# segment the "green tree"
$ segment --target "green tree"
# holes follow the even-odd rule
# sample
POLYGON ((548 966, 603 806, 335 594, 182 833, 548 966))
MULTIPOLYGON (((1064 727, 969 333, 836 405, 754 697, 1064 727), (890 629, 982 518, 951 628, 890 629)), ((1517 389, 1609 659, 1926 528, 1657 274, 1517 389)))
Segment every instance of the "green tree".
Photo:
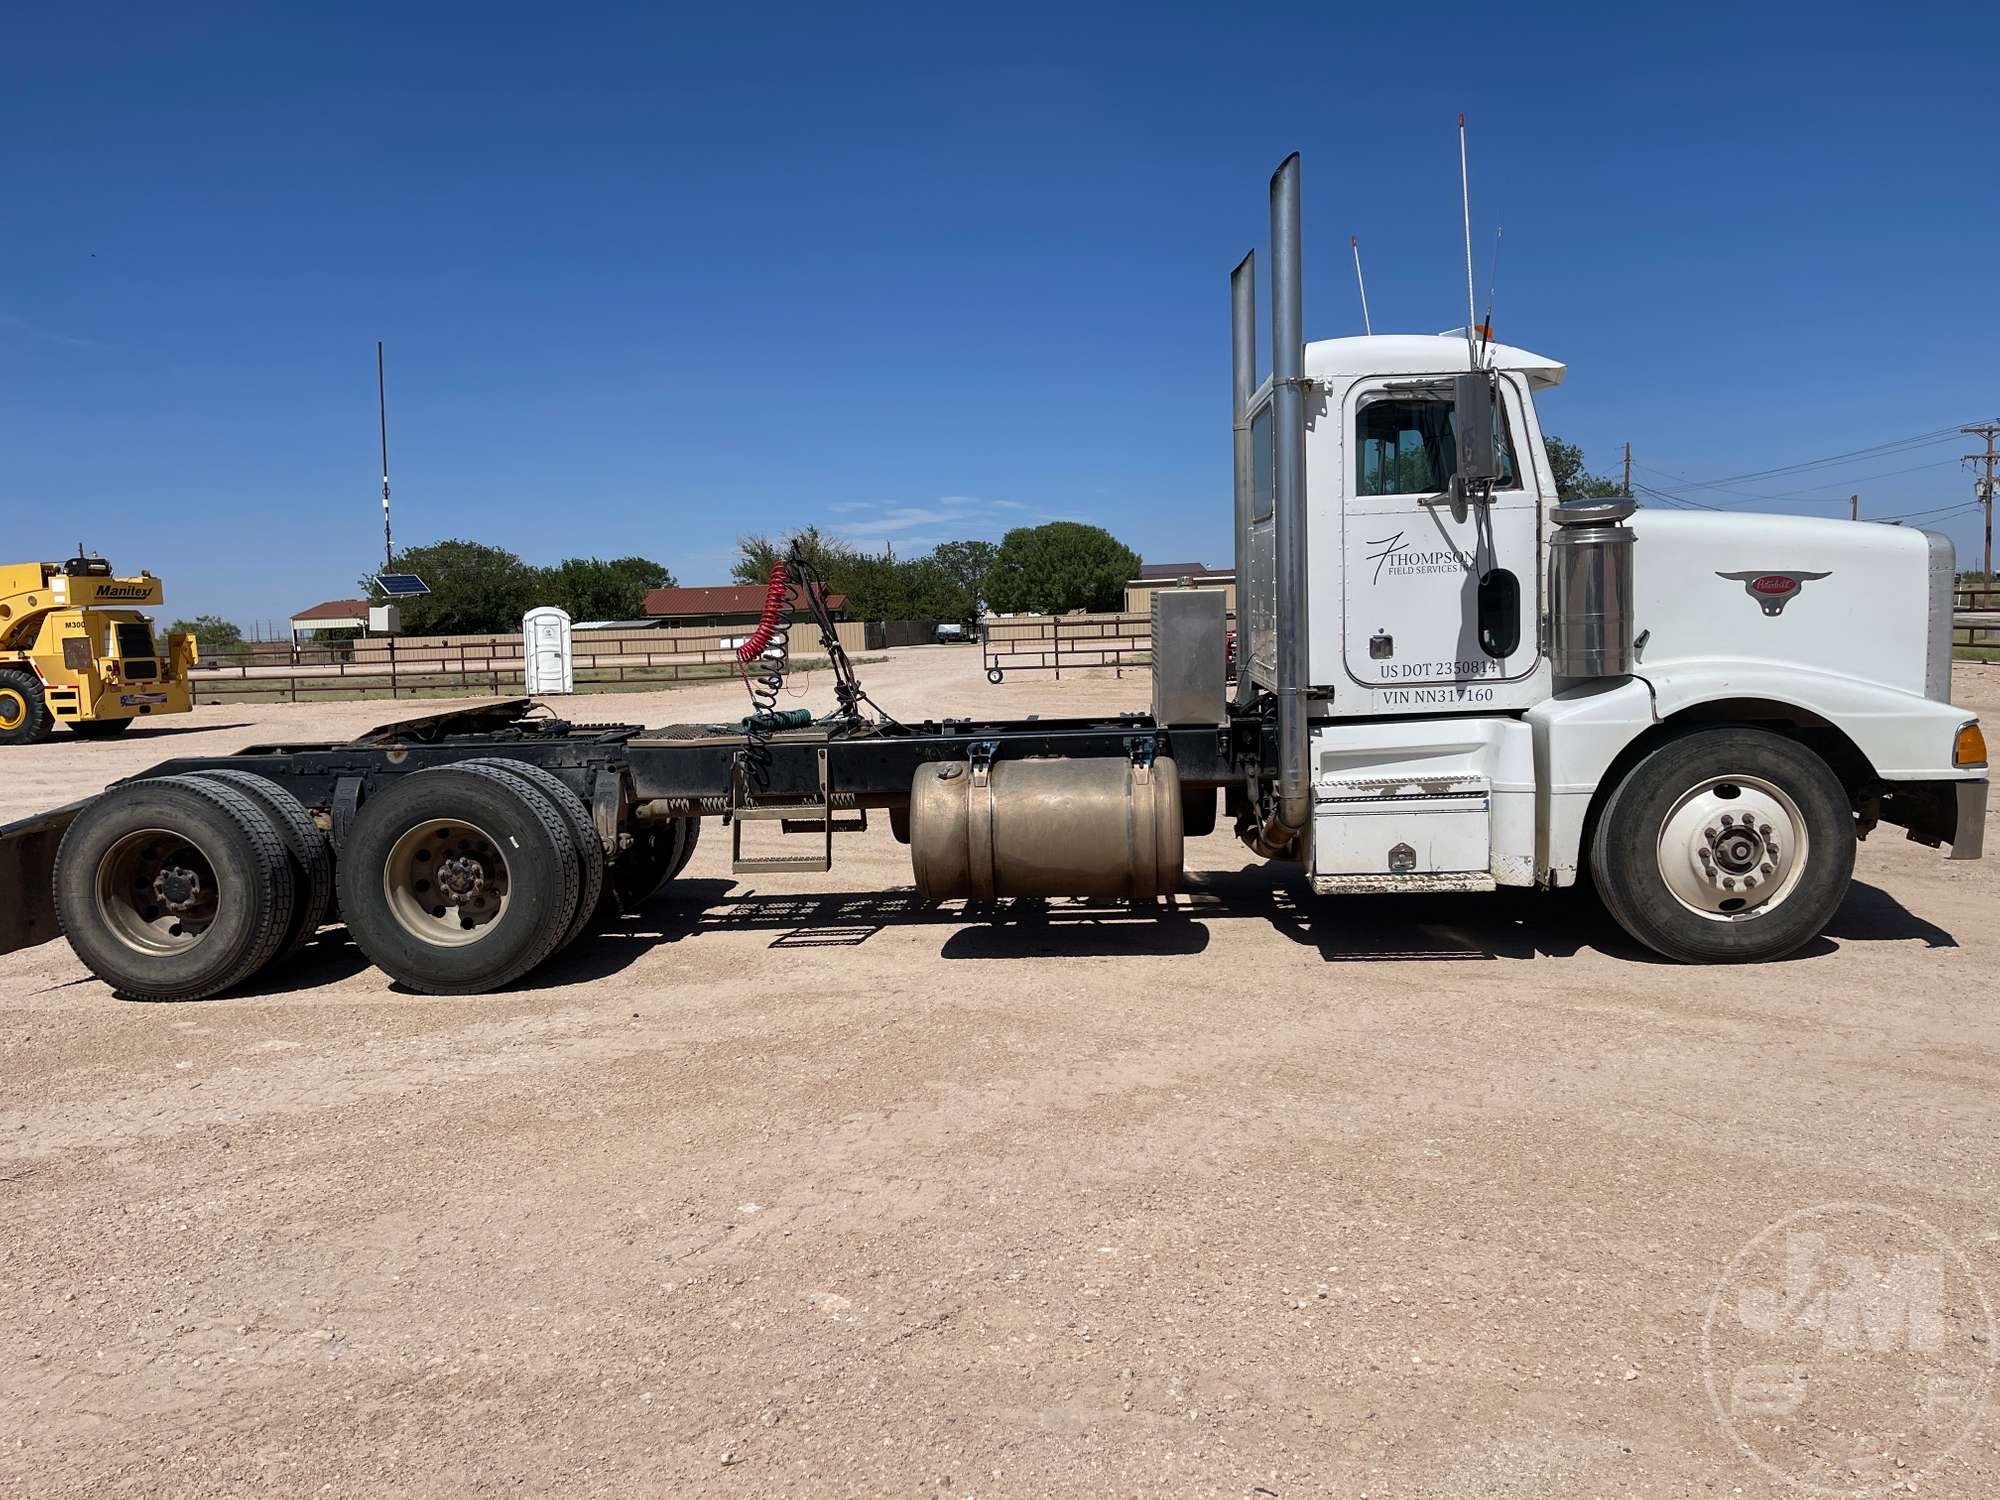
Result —
POLYGON ((189 620, 176 620, 169 627, 170 633, 187 633, 196 636, 199 650, 206 656, 213 657, 242 649, 244 638, 241 629, 229 621, 212 614, 204 614, 189 620))
POLYGON ((538 603, 556 605, 566 610, 574 621, 627 620, 643 618, 645 596, 650 589, 673 587, 676 581, 672 572, 663 565, 642 557, 624 557, 607 561, 595 558, 570 558, 542 571, 538 580, 538 603))
POLYGON ((931 560, 949 580, 956 594, 951 610, 935 615, 937 619, 969 622, 976 618, 979 606, 984 599, 987 580, 1000 550, 999 544, 980 539, 940 543, 932 552, 931 560))
POLYGON ((822 578, 829 578, 835 563, 861 555, 856 549, 836 539, 823 537, 816 526, 809 525, 800 530, 776 539, 761 535, 746 535, 738 538, 740 556, 732 570, 732 579, 741 584, 765 584, 768 580, 772 562, 796 547, 808 565, 822 578))
POLYGON ((1063 613, 1075 610, 1110 611, 1122 607, 1125 584, 1138 574, 1139 556, 1102 528, 1071 521, 1059 521, 1032 528, 1019 528, 1006 532, 986 581, 987 603, 1001 612, 1063 613))
POLYGON ((1545 444, 1549 461, 1557 486, 1558 499, 1562 501, 1608 498, 1624 495, 1624 490, 1617 480, 1587 471, 1581 448, 1552 435, 1545 435, 1545 444))
MULTIPOLYGON (((431 593, 399 602, 403 632, 410 635, 457 635, 503 633, 519 629, 523 614, 540 601, 541 573, 511 551, 471 541, 453 539, 407 549, 395 555, 388 571, 414 573, 424 580, 431 593)), ((372 580, 363 579, 364 591, 372 586, 372 580)))

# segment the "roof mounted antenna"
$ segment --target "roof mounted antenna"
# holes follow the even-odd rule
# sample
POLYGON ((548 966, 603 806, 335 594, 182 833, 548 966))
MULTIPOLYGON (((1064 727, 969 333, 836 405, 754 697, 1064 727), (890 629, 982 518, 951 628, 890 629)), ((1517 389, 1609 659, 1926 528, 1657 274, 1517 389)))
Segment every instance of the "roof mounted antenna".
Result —
POLYGON ((1351 234, 1350 241, 1364 322, 1364 332, 1372 337, 1372 322, 1370 318, 1360 257, 1358 247, 1358 236, 1351 234))
POLYGON ((1486 313, 1480 328, 1482 359, 1490 349, 1493 337, 1493 317, 1497 288, 1497 274, 1502 248, 1503 227, 1496 226, 1495 252, 1490 270, 1489 297, 1486 313))
POLYGON ((1469 203, 1469 177, 1467 161, 1466 117, 1462 110, 1458 116, 1458 128, 1467 291, 1467 319, 1465 331, 1471 369, 1479 369, 1480 361, 1475 343, 1476 299, 1473 265, 1469 203))

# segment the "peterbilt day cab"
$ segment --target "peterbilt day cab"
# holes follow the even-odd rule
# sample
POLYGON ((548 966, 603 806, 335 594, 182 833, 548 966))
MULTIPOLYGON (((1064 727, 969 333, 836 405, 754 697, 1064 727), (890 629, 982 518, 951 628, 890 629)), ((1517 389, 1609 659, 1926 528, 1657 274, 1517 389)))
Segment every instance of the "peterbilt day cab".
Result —
POLYGON ((350 936, 372 960, 414 989, 453 994, 504 987, 589 931, 601 905, 630 911, 684 869, 704 818, 731 825, 736 871, 827 870, 837 836, 885 812, 925 899, 966 901, 968 919, 1005 913, 1010 897, 1169 900, 1182 881, 1184 838, 1212 832, 1221 805, 1249 850, 1291 863, 1315 893, 1561 888, 1588 879, 1630 935, 1675 960, 1752 961, 1788 955, 1819 933, 1846 894, 1858 840, 1886 822, 1961 859, 1980 855, 1987 793, 1986 752, 1976 719, 1949 703, 1953 553, 1948 539, 1908 529, 1784 517, 1640 512, 1630 500, 1559 501, 1535 404, 1565 373, 1558 362, 1472 333, 1302 340, 1297 156, 1271 182, 1273 372, 1256 377, 1253 260, 1232 274, 1236 553, 1242 593, 1235 694, 1227 698, 1223 595, 1195 587, 1154 592, 1152 711, 1104 718, 900 722, 874 707, 845 661, 811 577, 775 569, 767 621, 744 650, 757 675, 746 719, 652 730, 533 716, 520 700, 391 724, 350 743, 253 746, 234 756, 174 759, 85 801, 0 829, 0 951, 64 935, 89 968, 124 994, 181 999, 226 990, 311 938, 337 896, 350 936), (834 667, 839 709, 809 724, 775 712, 784 612, 810 610, 834 667), (745 850, 746 828, 810 839, 805 856, 745 850))

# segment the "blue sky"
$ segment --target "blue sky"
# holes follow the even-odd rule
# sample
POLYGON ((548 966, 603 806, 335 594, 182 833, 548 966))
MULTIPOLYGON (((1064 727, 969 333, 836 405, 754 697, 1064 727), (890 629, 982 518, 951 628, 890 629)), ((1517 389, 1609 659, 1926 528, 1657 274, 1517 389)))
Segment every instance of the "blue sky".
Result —
MULTIPOLYGON (((205 6, 14 6, 1 23, 0 498, 9 560, 91 547, 168 578, 170 614, 216 611, 249 623, 348 592, 380 548, 372 344, 387 340, 398 539, 475 536, 529 556, 649 554, 692 584, 723 580, 737 534, 811 522, 903 549, 1059 516, 1097 521, 1157 560, 1228 558, 1227 269, 1264 234, 1266 175, 1288 150, 1305 152, 1308 337, 1360 331, 1346 236, 1361 234, 1377 330, 1436 331, 1463 321, 1454 115, 1470 114, 1482 296, 1494 224, 1505 225, 1498 332, 1570 364, 1542 418, 1610 471, 1625 440, 1661 487, 1836 453, 2000 412, 1992 314, 2000 241, 1990 77, 2000 32, 1989 7, 1667 9, 1630 21, 1610 7, 1265 7, 1119 7, 205 6)), ((1842 514, 1849 486, 1884 516, 1970 498, 1953 442, 1743 488, 1839 505, 1689 491, 1713 503, 1842 514)), ((1969 557, 1977 518, 1947 521, 1969 557)))

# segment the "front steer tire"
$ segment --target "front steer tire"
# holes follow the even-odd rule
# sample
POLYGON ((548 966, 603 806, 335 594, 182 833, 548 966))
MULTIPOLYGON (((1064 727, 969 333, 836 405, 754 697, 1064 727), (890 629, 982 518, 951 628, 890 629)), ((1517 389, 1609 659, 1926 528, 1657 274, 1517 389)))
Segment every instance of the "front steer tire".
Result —
POLYGON ((51 733, 52 719, 40 680, 31 672, 17 668, 0 669, 0 746, 34 744, 46 740, 51 733))
POLYGON ((460 764, 408 774, 362 804, 340 854, 338 885, 341 909, 355 943, 372 962, 410 989, 441 995, 477 994, 503 989, 545 960, 568 931, 579 895, 579 857, 564 817, 530 782, 491 767, 460 764))
POLYGON ((1593 882, 1611 916, 1632 937, 1667 958, 1689 963, 1770 961, 1794 953, 1820 934, 1847 894, 1855 858, 1855 823, 1846 791, 1823 760, 1806 746, 1766 730, 1719 725, 1664 741, 1629 767, 1600 810, 1589 848, 1593 882))
POLYGON ((196 1001, 222 992, 254 975, 279 951, 292 921, 297 894, 283 841, 256 803, 228 786, 193 779, 172 778, 126 783, 101 794, 73 820, 59 847, 54 872, 54 898, 63 932, 80 961, 124 998, 159 1001, 196 1001))

